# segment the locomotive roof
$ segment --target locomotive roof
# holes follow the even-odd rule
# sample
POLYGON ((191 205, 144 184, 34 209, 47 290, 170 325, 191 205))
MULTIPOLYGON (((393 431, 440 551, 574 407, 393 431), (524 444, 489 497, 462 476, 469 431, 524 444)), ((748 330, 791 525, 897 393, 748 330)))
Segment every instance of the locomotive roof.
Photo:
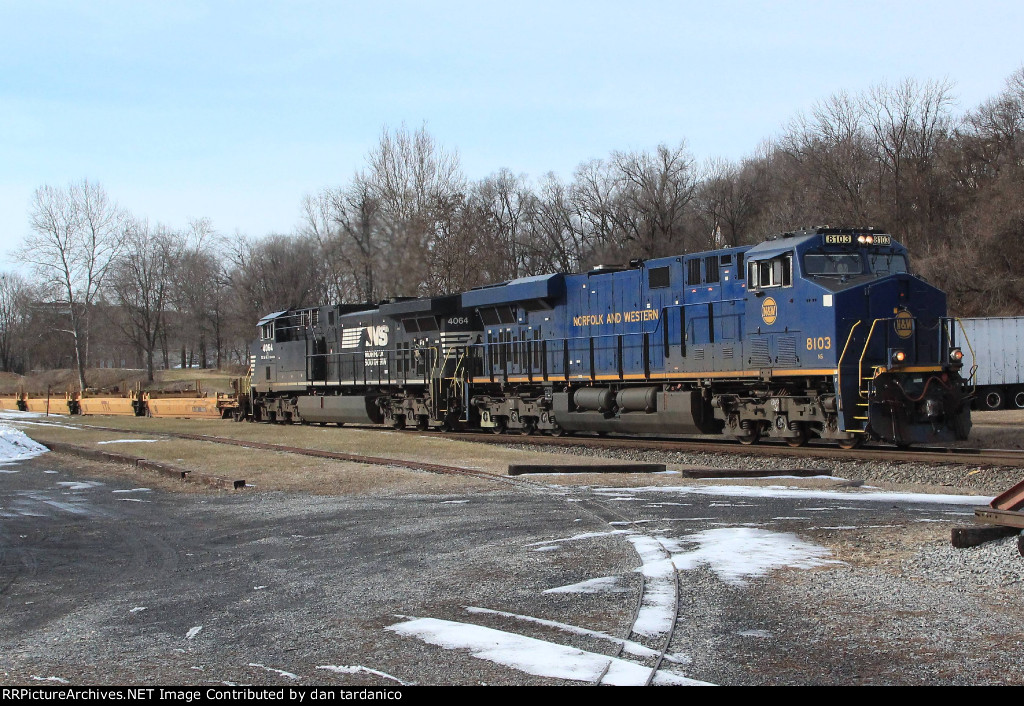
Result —
POLYGON ((455 312, 458 308, 459 295, 449 295, 437 297, 405 300, 381 304, 380 309, 381 313, 387 316, 400 317, 407 315, 422 315, 426 314, 443 315, 455 312))
POLYGON ((820 242, 820 235, 816 233, 810 233, 806 234, 787 234, 776 239, 764 241, 752 247, 747 253, 747 259, 763 255, 770 256, 783 252, 791 250, 811 241, 820 242))
POLYGON ((543 300, 558 297, 564 294, 564 275, 558 273, 521 278, 494 285, 474 289, 462 294, 462 305, 467 308, 493 306, 531 300, 543 300))
POLYGON ((265 316, 258 321, 257 326, 262 326, 262 325, 283 315, 284 314, 288 313, 288 309, 272 313, 265 316))

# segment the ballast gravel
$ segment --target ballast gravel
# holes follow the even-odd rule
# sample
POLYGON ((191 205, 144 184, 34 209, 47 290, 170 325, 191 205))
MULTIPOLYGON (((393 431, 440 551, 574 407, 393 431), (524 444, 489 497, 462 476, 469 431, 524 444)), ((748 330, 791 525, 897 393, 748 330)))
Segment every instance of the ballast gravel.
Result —
POLYGON ((738 454, 663 451, 639 449, 597 448, 579 445, 561 447, 515 444, 508 447, 519 450, 537 451, 581 457, 613 458, 633 462, 665 464, 669 468, 725 468, 751 471, 820 470, 824 474, 853 481, 900 486, 932 486, 920 489, 925 492, 949 492, 950 488, 977 494, 998 494, 1024 478, 1024 468, 994 468, 953 464, 942 465, 901 461, 869 461, 738 454))

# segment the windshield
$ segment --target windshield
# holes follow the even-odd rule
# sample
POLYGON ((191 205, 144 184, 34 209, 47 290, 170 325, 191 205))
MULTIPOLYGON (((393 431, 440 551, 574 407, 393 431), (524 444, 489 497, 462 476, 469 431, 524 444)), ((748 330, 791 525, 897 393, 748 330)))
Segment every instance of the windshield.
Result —
POLYGON ((804 270, 806 275, 823 275, 844 276, 862 274, 864 270, 864 265, 859 253, 830 253, 820 252, 818 253, 809 253, 804 256, 804 270))
POLYGON ((894 254, 877 253, 869 255, 870 270, 878 276, 909 272, 906 256, 900 254, 894 254))

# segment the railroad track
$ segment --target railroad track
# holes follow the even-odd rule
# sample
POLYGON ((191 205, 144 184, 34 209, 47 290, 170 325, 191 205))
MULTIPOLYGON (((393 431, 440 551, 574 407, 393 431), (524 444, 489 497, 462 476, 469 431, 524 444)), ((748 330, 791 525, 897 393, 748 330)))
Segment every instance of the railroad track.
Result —
MULTIPOLYGON (((796 458, 815 458, 836 460, 889 461, 976 466, 1024 468, 1024 449, 984 449, 961 447, 922 446, 907 448, 874 445, 845 450, 831 445, 812 443, 802 447, 791 447, 782 443, 764 443, 749 445, 718 439, 676 439, 660 437, 631 437, 580 435, 558 437, 536 434, 492 434, 477 432, 448 432, 443 437, 467 442, 506 445, 530 444, 534 446, 603 448, 608 449, 635 449, 639 446, 644 450, 671 452, 756 455, 796 458)), ((166 436, 277 451, 292 452, 376 465, 393 465, 449 474, 472 475, 481 473, 470 469, 347 454, 244 441, 223 436, 162 432, 166 436)), ((94 425, 82 425, 99 430, 123 432, 128 430, 94 425)), ((364 428, 390 431, 380 427, 368 426, 364 428)), ((494 474, 482 474, 490 478, 494 474)))
POLYGON ((917 447, 902 449, 889 446, 869 446, 848 450, 829 446, 812 444, 796 448, 781 444, 744 445, 737 442, 695 439, 682 440, 653 437, 630 438, 590 436, 557 437, 533 435, 489 435, 477 433, 458 433, 447 435, 464 441, 505 445, 514 444, 561 447, 585 447, 611 449, 636 449, 639 445, 645 450, 703 453, 756 455, 847 460, 873 460, 918 462, 923 463, 1013 467, 1024 467, 1024 450, 1008 449, 986 449, 943 447, 917 447))

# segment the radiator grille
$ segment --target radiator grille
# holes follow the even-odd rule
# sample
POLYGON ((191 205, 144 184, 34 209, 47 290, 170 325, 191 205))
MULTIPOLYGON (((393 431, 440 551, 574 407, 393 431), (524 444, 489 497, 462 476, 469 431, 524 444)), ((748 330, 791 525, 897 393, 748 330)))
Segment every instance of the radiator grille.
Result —
POLYGON ((749 365, 764 367, 771 366, 772 362, 769 352, 768 340, 763 339, 752 339, 750 343, 750 354, 749 365))
POLYGON ((800 364, 796 351, 796 341, 795 337, 782 337, 778 339, 778 356, 777 363, 781 365, 795 366, 800 364))

